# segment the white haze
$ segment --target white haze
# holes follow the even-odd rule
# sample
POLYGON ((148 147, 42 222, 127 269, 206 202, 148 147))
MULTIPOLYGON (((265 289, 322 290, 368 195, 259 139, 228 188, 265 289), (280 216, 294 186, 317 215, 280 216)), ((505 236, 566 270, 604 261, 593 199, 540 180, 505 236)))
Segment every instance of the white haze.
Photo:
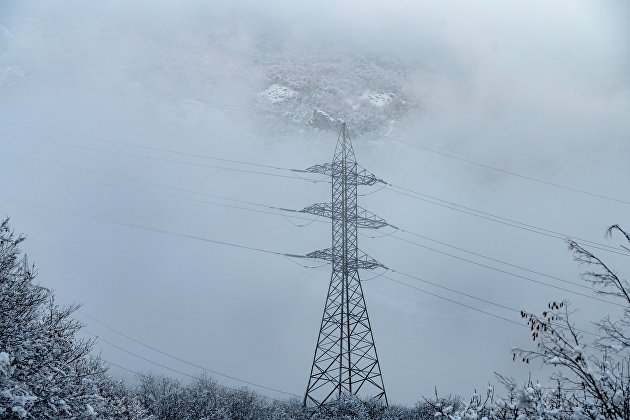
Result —
MULTIPOLYGON (((14 228, 29 235, 26 250, 39 267, 41 283, 56 290, 61 302, 83 301, 85 312, 159 349, 236 377, 301 394, 305 388, 329 277, 329 267, 308 270, 279 257, 104 223, 49 209, 80 213, 283 252, 304 253, 329 246, 329 225, 318 223, 299 229, 280 217, 172 198, 164 193, 197 199, 201 197, 49 164, 56 163, 287 208, 297 208, 329 199, 326 185, 132 157, 117 152, 221 166, 234 165, 99 142, 37 130, 42 128, 135 144, 301 169, 331 159, 337 133, 315 131, 306 124, 314 105, 356 124, 355 150, 362 165, 389 182, 498 215, 603 243, 604 228, 614 223, 630 227, 629 206, 547 186, 461 162, 396 142, 384 134, 485 164, 628 201, 630 196, 630 9, 624 1, 546 1, 308 2, 147 1, 57 2, 15 0, 0 4, 0 173, 3 180, 0 213, 11 217, 14 228), (259 95, 281 74, 311 88, 296 102, 272 105, 259 95), (396 111, 371 107, 358 98, 363 91, 390 88, 404 104, 396 111), (224 108, 224 104, 255 109, 297 111, 291 118, 224 108), (14 200, 34 202, 42 207, 27 206, 14 200), (116 151, 110 154, 88 148, 116 151)), ((465 395, 491 382, 495 371, 523 380, 547 375, 535 365, 512 363, 510 348, 528 345, 528 330, 378 278, 364 284, 365 293, 390 402, 413 403, 434 390, 465 395)), ((455 245, 576 282, 580 271, 561 242, 383 191, 361 198, 362 204, 394 225, 455 245)), ((469 264, 389 238, 361 238, 361 248, 388 266, 511 307, 539 312, 551 300, 571 299, 581 320, 603 317, 612 307, 469 264)), ((194 375, 200 372, 130 342, 86 318, 87 330, 155 361, 194 375)), ((175 375, 104 344, 101 353, 107 360, 137 370, 175 375)), ((517 321, 516 314, 402 277, 409 284, 517 321)), ((409 236, 414 241, 470 258, 464 254, 409 236)), ((112 367, 112 375, 134 380, 129 373, 112 367)), ((624 271, 624 259, 603 254, 624 271)))

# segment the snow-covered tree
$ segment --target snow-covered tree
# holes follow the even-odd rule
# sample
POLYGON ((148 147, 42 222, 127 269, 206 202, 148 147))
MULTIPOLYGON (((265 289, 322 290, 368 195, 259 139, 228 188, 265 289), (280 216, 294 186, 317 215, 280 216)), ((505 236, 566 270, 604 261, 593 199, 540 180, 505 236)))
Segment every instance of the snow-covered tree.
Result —
POLYGON ((16 418, 56 419, 61 418, 85 419, 144 418, 143 411, 139 406, 132 407, 132 397, 121 393, 107 376, 103 361, 91 354, 93 341, 78 339, 76 335, 82 325, 71 316, 78 306, 60 306, 55 303, 54 294, 49 290, 34 283, 36 272, 34 266, 30 266, 19 248, 25 237, 13 235, 7 219, 0 224, 0 416, 7 419, 16 418))

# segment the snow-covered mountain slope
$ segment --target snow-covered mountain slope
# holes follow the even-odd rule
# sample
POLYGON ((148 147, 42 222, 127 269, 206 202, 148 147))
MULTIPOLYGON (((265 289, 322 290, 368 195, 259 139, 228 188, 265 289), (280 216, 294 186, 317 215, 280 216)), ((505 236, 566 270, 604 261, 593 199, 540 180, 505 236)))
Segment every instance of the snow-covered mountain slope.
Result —
POLYGON ((356 134, 383 134, 388 131, 392 123, 410 112, 419 110, 420 98, 411 98, 403 89, 409 72, 402 63, 381 60, 377 57, 369 57, 357 54, 344 54, 339 52, 323 51, 298 52, 294 50, 285 50, 261 49, 254 58, 256 64, 262 67, 267 85, 257 99, 257 104, 283 113, 288 116, 293 125, 323 130, 332 129, 338 120, 345 120, 356 134), (270 95, 270 91, 277 94, 270 95))
POLYGON ((334 130, 341 120, 346 121, 354 134, 361 135, 381 135, 387 132, 395 121, 419 109, 420 98, 412 97, 404 88, 412 71, 395 58, 387 59, 381 55, 362 53, 345 46, 328 47, 322 44, 287 40, 282 33, 267 27, 258 28, 229 26, 221 27, 198 22, 193 33, 174 34, 169 36, 147 29, 137 31, 121 26, 114 31, 104 22, 95 22, 96 28, 88 30, 81 26, 61 26, 49 21, 50 16, 9 21, 8 26, 0 26, 0 43, 9 46, 4 55, 0 50, 0 90, 31 81, 53 80, 57 86, 64 82, 80 84, 79 89, 94 87, 166 97, 171 96, 199 102, 217 102, 269 111, 269 118, 258 118, 267 131, 289 133, 298 130, 334 130))

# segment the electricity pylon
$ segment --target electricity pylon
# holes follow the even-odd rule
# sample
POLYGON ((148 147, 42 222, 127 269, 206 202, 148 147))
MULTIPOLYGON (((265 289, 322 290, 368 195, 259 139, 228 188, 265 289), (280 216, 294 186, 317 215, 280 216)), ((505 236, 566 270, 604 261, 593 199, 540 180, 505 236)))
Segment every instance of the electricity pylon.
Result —
POLYGON ((359 394, 382 400, 387 405, 387 399, 358 269, 387 268, 359 250, 357 238, 358 228, 378 228, 388 226, 386 221, 357 206, 357 186, 362 185, 373 185, 382 181, 365 170, 359 170, 345 123, 342 123, 332 163, 313 166, 304 171, 332 176, 332 202, 307 206, 302 212, 332 218, 332 248, 313 252, 302 257, 330 260, 332 264, 332 273, 309 380, 304 399, 304 405, 321 405, 344 394, 359 394))

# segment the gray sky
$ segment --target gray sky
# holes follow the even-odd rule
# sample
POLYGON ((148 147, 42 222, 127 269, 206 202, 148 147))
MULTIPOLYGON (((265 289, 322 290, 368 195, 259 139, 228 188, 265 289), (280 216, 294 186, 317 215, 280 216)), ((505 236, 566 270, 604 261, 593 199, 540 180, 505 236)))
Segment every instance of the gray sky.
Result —
MULTIPOLYGON (((80 138, 69 134, 299 169, 331 160, 337 133, 313 131, 303 120, 315 104, 341 118, 377 121, 353 140, 360 163, 389 182, 459 204, 562 233, 604 243, 603 230, 613 222, 629 227, 629 205, 559 189, 454 160, 386 138, 384 132, 421 146, 548 181, 629 201, 630 93, 630 9, 624 1, 500 1, 354 2, 244 2, 109 2, 98 5, 83 2, 5 1, 0 7, 0 175, 4 181, 0 213, 11 217, 14 228, 29 235, 25 249, 40 268, 40 282, 55 289, 61 302, 83 301, 85 312, 157 348, 233 376, 300 394, 305 388, 331 268, 306 269, 279 257, 115 225, 68 214, 74 212, 282 252, 303 253, 330 246, 330 226, 319 222, 299 229, 280 217, 189 200, 226 201, 160 188, 158 184, 294 209, 330 199, 327 185, 218 169, 206 165, 255 170, 261 169, 80 138), (272 105, 259 95, 280 77, 304 88, 293 101, 272 105), (360 98, 363 91, 387 92, 389 88, 404 105, 400 110, 374 107, 360 98), (283 112, 298 107, 303 114, 286 117, 249 111, 261 109, 283 112), (230 111, 225 104, 248 108, 230 111)), ((466 395, 487 385, 496 371, 524 380, 529 369, 511 361, 510 348, 530 343, 525 329, 379 278, 363 284, 390 402, 411 403, 438 390, 466 395)), ((362 205, 399 227, 451 244, 571 281, 579 281, 579 270, 561 241, 384 191, 362 197, 362 205)), ((579 310, 578 319, 600 318, 615 307, 483 268, 390 238, 361 238, 360 247, 389 267, 515 308, 540 312, 549 300, 569 299, 579 310)), ((88 330, 127 349, 192 375, 199 371, 150 351, 86 319, 88 330)), ((515 314, 414 280, 397 277, 409 284, 518 322, 515 314)), ((491 262, 412 236, 400 237, 561 287, 580 288, 491 262)), ((108 360, 139 371, 162 369, 103 344, 102 355, 108 360)), ((601 253, 623 272, 625 257, 601 253)), ((535 365, 529 365, 533 377, 546 375, 535 365)), ((129 378, 128 373, 112 367, 112 375, 129 378)))

